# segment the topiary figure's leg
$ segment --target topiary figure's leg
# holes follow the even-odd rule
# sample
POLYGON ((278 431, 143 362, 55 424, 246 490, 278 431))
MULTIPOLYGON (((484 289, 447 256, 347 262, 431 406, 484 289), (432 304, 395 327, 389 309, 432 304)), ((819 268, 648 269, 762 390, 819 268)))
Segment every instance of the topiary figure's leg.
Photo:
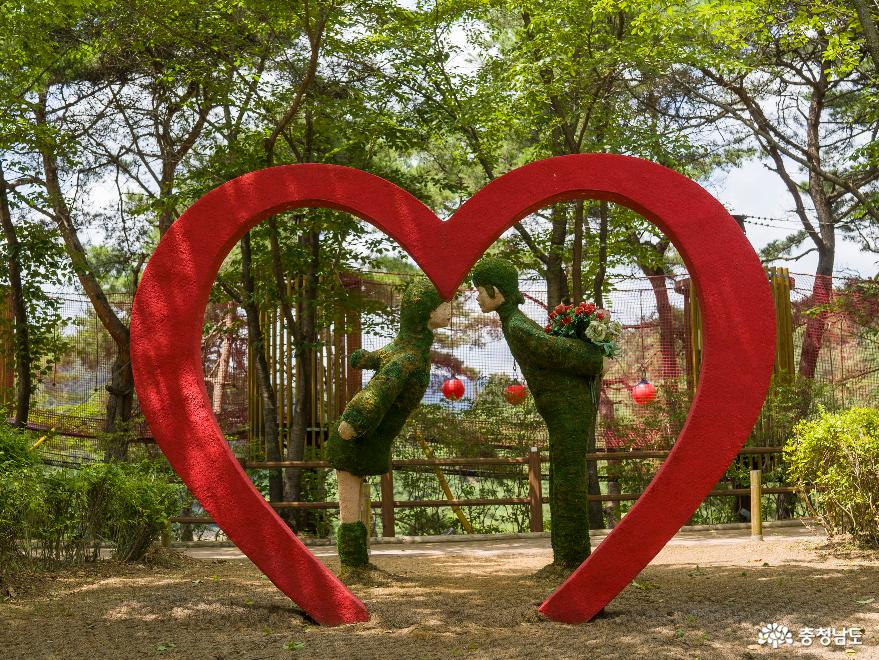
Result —
POLYGON ((340 523, 337 535, 337 549, 341 564, 343 568, 365 567, 369 564, 366 526, 360 521, 350 523, 340 523))
POLYGON ((340 523, 337 533, 337 549, 342 568, 363 567, 369 564, 367 530, 362 519, 362 508, 363 478, 339 469, 337 473, 340 508, 340 523))
POLYGON ((555 565, 566 568, 577 568, 589 555, 591 550, 589 537, 586 463, 584 459, 585 447, 583 410, 574 415, 568 410, 567 415, 555 417, 550 427, 549 453, 551 462, 550 485, 551 538, 555 565))

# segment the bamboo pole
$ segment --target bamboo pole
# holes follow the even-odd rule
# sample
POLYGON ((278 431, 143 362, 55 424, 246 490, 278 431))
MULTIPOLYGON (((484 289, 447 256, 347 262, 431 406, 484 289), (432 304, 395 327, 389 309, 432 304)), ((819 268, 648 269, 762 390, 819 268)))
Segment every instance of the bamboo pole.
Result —
POLYGON ((761 470, 750 470, 750 477, 751 518, 751 539, 763 541, 762 522, 762 475, 761 470))
MULTIPOLYGON (((434 472, 447 499, 451 504, 455 499, 448 484, 447 480, 438 466, 434 466, 434 472)), ((464 530, 470 534, 474 533, 473 527, 461 509, 453 503, 451 508, 461 523, 464 530)), ((416 431, 416 438, 428 459, 436 459, 433 451, 420 434, 416 431)))

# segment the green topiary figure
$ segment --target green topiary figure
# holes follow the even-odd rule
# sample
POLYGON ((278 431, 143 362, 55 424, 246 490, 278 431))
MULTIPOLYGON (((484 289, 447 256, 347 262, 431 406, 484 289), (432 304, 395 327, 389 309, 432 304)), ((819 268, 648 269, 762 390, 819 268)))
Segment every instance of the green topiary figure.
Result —
POLYGON ((555 566, 573 568, 580 565, 590 553, 588 522, 587 475, 585 456, 588 439, 595 425, 597 409, 595 393, 603 368, 603 353, 599 347, 581 340, 551 335, 517 308, 525 301, 518 288, 518 273, 514 265, 505 259, 485 257, 476 264, 471 273, 471 279, 479 291, 478 301, 482 312, 496 311, 501 319, 504 336, 515 359, 519 363, 538 410, 548 427, 550 456, 549 491, 551 518, 551 540, 555 566))
POLYGON ((355 395, 343 411, 338 424, 333 425, 326 447, 328 460, 337 471, 339 489, 340 523, 337 538, 337 547, 343 569, 368 565, 366 517, 364 511, 368 501, 368 490, 364 477, 389 472, 392 443, 411 413, 421 402, 430 380, 430 353, 434 329, 449 325, 452 305, 442 299, 432 284, 424 278, 417 278, 402 294, 399 332, 392 342, 378 351, 357 350, 349 357, 352 368, 377 370, 366 387, 355 395))

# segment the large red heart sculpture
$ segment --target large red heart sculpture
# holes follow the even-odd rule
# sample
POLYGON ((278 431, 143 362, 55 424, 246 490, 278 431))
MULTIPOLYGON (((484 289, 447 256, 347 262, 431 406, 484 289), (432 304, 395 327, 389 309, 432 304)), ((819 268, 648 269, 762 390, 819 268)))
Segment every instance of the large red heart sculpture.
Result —
POLYGON ((626 205, 657 225, 675 244, 695 281, 703 316, 703 357, 700 383, 685 426, 670 455, 639 501, 584 563, 539 609, 549 618, 570 623, 588 621, 630 582, 689 518, 743 445, 756 419, 769 385, 775 346, 774 310, 764 269, 743 234, 721 204, 695 182, 671 170, 643 160, 616 155, 590 154, 552 158, 523 166, 489 183, 444 223, 413 196, 389 182, 358 170, 331 165, 307 164, 276 167, 243 175, 206 194, 182 215, 161 240, 146 269, 136 295, 131 322, 132 360, 139 403, 160 447, 193 494, 238 547, 284 592, 312 617, 325 625, 367 620, 366 607, 309 552, 258 493, 228 447, 212 412, 204 381, 200 352, 204 311, 214 279, 224 258, 245 232, 269 216, 298 207, 319 206, 344 210, 367 220, 403 245, 444 296, 451 297, 477 259, 513 223, 546 204, 578 198, 604 199, 626 205))

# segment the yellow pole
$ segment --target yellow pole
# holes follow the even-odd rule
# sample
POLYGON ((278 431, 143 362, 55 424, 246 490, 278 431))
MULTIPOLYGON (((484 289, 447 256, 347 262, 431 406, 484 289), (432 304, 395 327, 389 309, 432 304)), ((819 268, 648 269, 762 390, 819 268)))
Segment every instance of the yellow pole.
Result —
MULTIPOLYGON (((452 502, 455 499, 446 479, 438 466, 433 466, 433 470, 447 499, 452 502)), ((474 533, 473 527, 460 508, 452 504, 451 508, 461 523, 465 531, 470 534, 474 533)), ((428 459, 434 459, 435 455, 430 447, 417 431, 416 438, 428 459)))
POLYGON ((762 475, 761 470, 750 470, 750 477, 751 513, 751 539, 763 541, 762 522, 762 475))

